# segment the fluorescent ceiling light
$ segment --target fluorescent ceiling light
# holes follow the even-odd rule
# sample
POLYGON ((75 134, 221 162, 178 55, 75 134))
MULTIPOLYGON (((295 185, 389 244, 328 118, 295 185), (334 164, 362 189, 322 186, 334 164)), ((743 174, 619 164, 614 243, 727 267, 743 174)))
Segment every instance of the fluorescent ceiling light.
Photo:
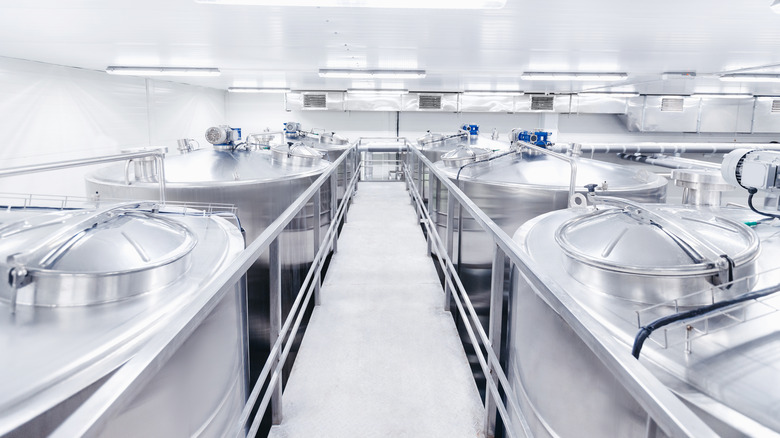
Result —
POLYGON ((291 91, 289 88, 268 88, 246 87, 229 87, 228 90, 229 92, 250 93, 287 93, 291 91))
POLYGON ((350 94, 359 95, 397 95, 408 94, 409 91, 406 89, 349 89, 346 91, 350 94))
POLYGON ((319 69, 319 76, 326 78, 350 78, 373 79, 409 79, 424 78, 427 73, 423 70, 375 70, 341 69, 319 69))
POLYGON ((381 8, 437 9, 499 9, 505 6, 506 0, 195 0, 196 3, 207 4, 230 5, 277 6, 320 7, 381 8))
POLYGON ((526 80, 539 80, 562 81, 619 81, 627 79, 628 75, 625 73, 591 73, 569 72, 526 72, 521 75, 521 79, 526 80))
POLYGON ((741 82, 780 82, 780 74, 742 74, 737 73, 733 74, 728 74, 720 76, 720 81, 741 82))
POLYGON ((692 97, 707 98, 723 98, 738 99, 753 98, 753 95, 749 94, 740 94, 718 93, 696 93, 692 95, 692 97))
POLYGON ((770 6, 772 10, 776 13, 780 14, 780 0, 775 0, 771 6, 770 6))
POLYGON ((634 97, 639 97, 641 94, 634 92, 581 92, 577 93, 579 96, 602 97, 629 98, 634 97))
POLYGON ((524 95, 524 91, 499 91, 501 90, 492 91, 466 90, 461 94, 468 95, 495 96, 520 96, 524 95))
POLYGON ((105 71, 110 74, 125 75, 152 76, 220 76, 220 71, 216 68, 186 67, 137 67, 115 66, 108 66, 105 71))

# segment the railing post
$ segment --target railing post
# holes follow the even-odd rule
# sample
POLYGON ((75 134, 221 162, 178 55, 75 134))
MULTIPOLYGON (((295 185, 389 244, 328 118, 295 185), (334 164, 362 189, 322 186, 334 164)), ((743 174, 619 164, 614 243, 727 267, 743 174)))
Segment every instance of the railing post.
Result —
MULTIPOLYGON (((497 358, 500 360, 500 349, 502 333, 503 299, 505 268, 505 253, 499 246, 495 245, 493 250, 495 250, 492 265, 491 289, 489 323, 489 331, 488 336, 490 344, 489 348, 492 348, 497 358)), ((497 404, 503 401, 493 399, 490 392, 486 387, 485 408, 485 412, 486 416, 485 421, 485 433, 486 437, 495 437, 496 415, 497 404)), ((485 376, 489 379, 492 379, 494 383, 498 383, 497 374, 493 371, 501 365, 489 361, 490 376, 485 376)))
MULTIPOLYGON (((320 245, 321 210, 321 188, 318 189, 313 198, 313 253, 316 257, 319 251, 320 245)), ((321 268, 318 267, 314 276, 311 280, 315 282, 314 299, 315 297, 315 306, 320 306, 321 302, 320 298, 321 268)), ((314 260, 315 265, 320 261, 314 260)))
MULTIPOLYGON (((331 179, 331 221, 336 221, 336 217, 338 208, 338 176, 335 171, 331 179)), ((332 236, 332 250, 334 253, 337 251, 338 231, 338 223, 334 228, 334 232, 332 236)), ((344 192, 345 197, 342 200, 342 202, 347 202, 346 197, 347 185, 345 177, 344 192)), ((345 161, 345 176, 346 174, 346 159, 345 161)))
MULTIPOLYGON (((448 202, 447 211, 446 245, 447 254, 452 261, 453 255, 453 241, 455 222, 454 216, 455 208, 455 204, 458 202, 449 190, 447 198, 448 202)), ((452 290, 450 288, 449 283, 445 282, 445 296, 444 307, 445 311, 450 311, 450 303, 452 290)))
MULTIPOLYGON (((434 200, 434 196, 436 196, 434 193, 434 186, 435 186, 434 182, 435 178, 433 174, 429 170, 428 175, 428 184, 427 205, 429 213, 434 213, 435 208, 434 200)), ((423 194, 423 199, 425 202, 425 197, 423 194)), ((432 214, 432 219, 435 216, 432 214)))
MULTIPOLYGON (((270 344, 269 348, 275 344, 280 334, 282 319, 281 288, 280 238, 276 237, 271 243, 269 247, 269 256, 270 274, 269 272, 270 286, 269 304, 270 310, 270 344)), ((273 389, 271 402, 272 424, 277 425, 281 423, 283 417, 282 406, 282 379, 280 378, 273 389)), ((279 365, 279 353, 277 353, 273 360, 273 370, 279 365)), ((265 413, 259 412, 257 415, 262 415, 265 413)))

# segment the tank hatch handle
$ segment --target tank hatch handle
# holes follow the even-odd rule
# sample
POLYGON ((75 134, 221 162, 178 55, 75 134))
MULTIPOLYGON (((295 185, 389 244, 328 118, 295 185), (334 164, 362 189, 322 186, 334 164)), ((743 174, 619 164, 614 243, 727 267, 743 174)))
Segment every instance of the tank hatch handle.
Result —
POLYGON ((639 204, 624 199, 612 197, 598 197, 599 202, 620 208, 624 214, 641 223, 656 227, 671 239, 696 263, 709 263, 710 267, 717 267, 724 273, 728 274, 728 266, 720 251, 706 244, 677 224, 661 215, 651 211, 639 204))

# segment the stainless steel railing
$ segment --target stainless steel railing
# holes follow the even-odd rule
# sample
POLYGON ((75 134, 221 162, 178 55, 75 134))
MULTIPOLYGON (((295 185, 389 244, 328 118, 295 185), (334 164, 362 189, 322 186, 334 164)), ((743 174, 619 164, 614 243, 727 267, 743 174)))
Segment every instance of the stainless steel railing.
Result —
POLYGON ((496 410, 504 423, 506 432, 511 436, 533 436, 530 428, 513 400, 514 396, 500 364, 498 343, 501 337, 501 312, 505 259, 509 260, 510 269, 514 269, 572 329, 648 414, 648 435, 658 427, 669 436, 704 437, 717 436, 708 426, 647 369, 630 355, 630 351, 610 334, 607 328, 577 305, 573 298, 552 279, 544 277, 534 263, 506 233, 472 202, 444 173, 439 170, 416 148, 410 147, 407 151, 406 171, 408 184, 418 210, 418 215, 428 232, 428 250, 432 249, 446 275, 445 294, 446 306, 453 297, 462 318, 472 321, 474 328, 466 326, 471 341, 476 347, 478 339, 486 348, 487 357, 476 348, 480 364, 487 377, 485 421, 486 436, 492 436, 495 430, 496 410), (495 250, 492 266, 491 298, 489 322, 489 333, 485 333, 452 263, 454 234, 456 229, 454 210, 456 203, 465 210, 492 240, 495 250), (413 169, 419 172, 424 166, 430 174, 429 186, 432 194, 434 179, 446 190, 448 210, 446 233, 443 243, 410 173, 413 169), (506 401, 502 400, 498 385, 506 394, 506 401))

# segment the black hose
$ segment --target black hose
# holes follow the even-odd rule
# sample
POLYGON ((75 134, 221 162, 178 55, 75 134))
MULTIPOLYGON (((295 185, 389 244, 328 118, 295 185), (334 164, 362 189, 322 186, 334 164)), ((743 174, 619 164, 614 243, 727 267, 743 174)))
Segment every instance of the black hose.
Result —
POLYGON ((760 215, 766 216, 772 218, 780 218, 780 215, 763 212, 757 210, 754 206, 752 201, 754 195, 759 191, 755 188, 748 188, 749 195, 748 198, 748 205, 751 210, 756 213, 760 215))
POLYGON ((723 301, 691 310, 674 314, 659 318, 645 326, 641 327, 635 338, 632 350, 632 355, 638 359, 643 345, 646 339, 657 329, 675 322, 703 315, 730 306, 747 301, 761 298, 780 291, 780 284, 770 287, 746 293, 738 296, 732 299, 723 301))

